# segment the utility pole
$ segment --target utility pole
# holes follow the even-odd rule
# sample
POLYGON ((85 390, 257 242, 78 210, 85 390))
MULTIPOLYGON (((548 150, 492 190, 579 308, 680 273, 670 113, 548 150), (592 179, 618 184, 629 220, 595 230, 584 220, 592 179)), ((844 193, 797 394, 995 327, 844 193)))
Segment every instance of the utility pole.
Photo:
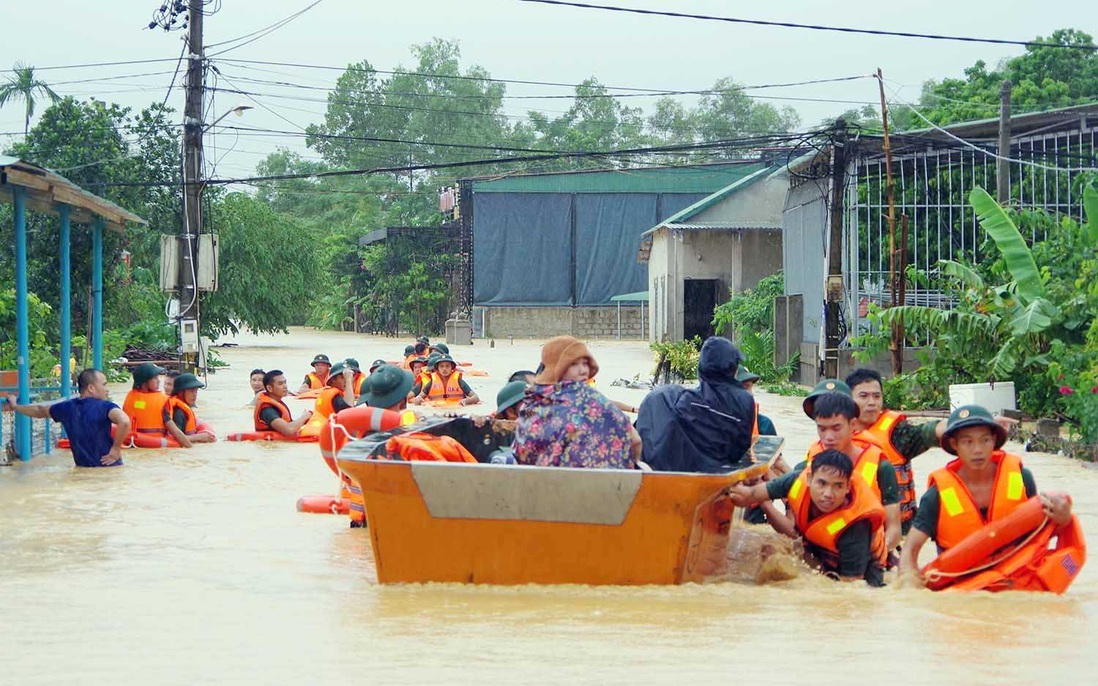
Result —
POLYGON ((179 276, 179 321, 183 367, 191 371, 198 365, 199 293, 197 285, 198 263, 198 239, 202 224, 202 209, 201 202, 203 187, 202 153, 204 76, 203 19, 203 0, 189 0, 188 37, 188 64, 184 118, 183 173, 183 230, 180 243, 179 276))
POLYGON ((1011 142, 1011 104, 1012 84, 1010 80, 1004 80, 1001 85, 1000 94, 1001 101, 998 146, 997 153, 999 157, 997 161, 997 201, 1001 204, 1007 204, 1010 199, 1010 165, 1009 161, 1011 142))
POLYGON ((835 123, 832 150, 831 206, 824 305, 825 323, 825 342, 823 366, 823 373, 826 378, 838 378, 839 348, 841 341, 841 305, 844 295, 842 268, 842 231, 845 197, 846 146, 846 121, 840 117, 835 123))
MULTIPOLYGON (((900 295, 901 290, 898 286, 895 206, 894 180, 892 169, 892 160, 887 103, 884 90, 882 69, 878 67, 877 74, 879 85, 883 134, 883 151, 885 156, 886 174, 886 194, 888 206, 890 298, 890 308, 903 304, 900 295)), ((903 335, 902 324, 896 322, 892 327, 890 347, 893 376, 902 373, 903 359, 903 335)))

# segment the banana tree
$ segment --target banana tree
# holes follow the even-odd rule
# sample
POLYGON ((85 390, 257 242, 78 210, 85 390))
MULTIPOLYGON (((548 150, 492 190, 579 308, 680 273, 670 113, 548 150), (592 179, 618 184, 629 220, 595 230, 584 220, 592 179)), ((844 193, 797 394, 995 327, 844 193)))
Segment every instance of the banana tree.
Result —
MULTIPOLYGON (((908 332, 929 334, 939 342, 963 353, 971 363, 974 378, 991 381, 1008 379, 1019 366, 1048 365, 1046 354, 1054 334, 1064 322, 1063 308, 1048 298, 1045 282, 1046 275, 1038 268, 1032 252, 1009 215, 983 188, 977 187, 970 193, 969 200, 976 212, 981 226, 995 244, 1012 280, 1002 285, 988 285, 980 274, 970 267, 954 260, 943 260, 938 263, 939 272, 957 294, 957 307, 948 310, 923 306, 901 306, 882 311, 881 322, 886 326, 901 321, 908 332)), ((1098 246, 1098 191, 1088 185, 1084 193, 1084 202, 1089 221, 1087 237, 1091 246, 1098 246)))

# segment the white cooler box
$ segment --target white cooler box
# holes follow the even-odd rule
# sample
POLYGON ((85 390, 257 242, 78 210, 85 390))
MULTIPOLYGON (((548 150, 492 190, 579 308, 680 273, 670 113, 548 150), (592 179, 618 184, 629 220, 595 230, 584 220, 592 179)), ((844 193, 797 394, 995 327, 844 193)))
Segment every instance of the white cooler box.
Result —
POLYGON ((968 384, 954 384, 949 386, 950 411, 954 410, 961 406, 973 404, 982 406, 994 415, 1001 414, 1003 409, 1016 410, 1016 398, 1015 387, 1012 381, 1005 382, 968 384))

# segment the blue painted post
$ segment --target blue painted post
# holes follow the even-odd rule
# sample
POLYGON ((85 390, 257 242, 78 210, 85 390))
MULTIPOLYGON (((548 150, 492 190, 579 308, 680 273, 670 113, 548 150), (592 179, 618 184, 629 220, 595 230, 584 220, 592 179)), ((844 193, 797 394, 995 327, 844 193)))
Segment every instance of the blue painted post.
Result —
POLYGON ((71 357, 71 273, 70 250, 71 210, 70 205, 61 205, 59 209, 60 227, 60 362, 61 372, 60 376, 61 396, 66 397, 70 396, 71 382, 71 375, 69 361, 71 357))
POLYGON ((103 301, 103 246, 104 220, 100 217, 96 217, 93 228, 93 271, 92 275, 93 303, 92 321, 93 325, 93 368, 103 370, 103 363, 102 315, 103 301))
MULTIPOLYGON (((13 186, 16 271, 17 362, 18 386, 18 403, 24 405, 30 402, 29 389, 30 384, 29 367, 29 331, 27 269, 25 192, 22 187, 13 186)), ((14 421, 16 450, 21 460, 26 461, 31 459, 31 419, 18 413, 14 421)))

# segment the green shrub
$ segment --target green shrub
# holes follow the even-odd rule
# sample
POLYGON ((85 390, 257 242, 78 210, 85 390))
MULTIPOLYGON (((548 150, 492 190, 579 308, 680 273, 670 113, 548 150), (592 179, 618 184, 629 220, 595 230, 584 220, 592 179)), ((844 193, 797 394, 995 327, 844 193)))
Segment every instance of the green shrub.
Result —
POLYGON ((697 369, 702 341, 696 335, 693 339, 676 343, 652 343, 650 347, 655 352, 657 365, 653 375, 659 377, 663 371, 666 377, 666 372, 680 380, 693 380, 697 378, 697 369))

